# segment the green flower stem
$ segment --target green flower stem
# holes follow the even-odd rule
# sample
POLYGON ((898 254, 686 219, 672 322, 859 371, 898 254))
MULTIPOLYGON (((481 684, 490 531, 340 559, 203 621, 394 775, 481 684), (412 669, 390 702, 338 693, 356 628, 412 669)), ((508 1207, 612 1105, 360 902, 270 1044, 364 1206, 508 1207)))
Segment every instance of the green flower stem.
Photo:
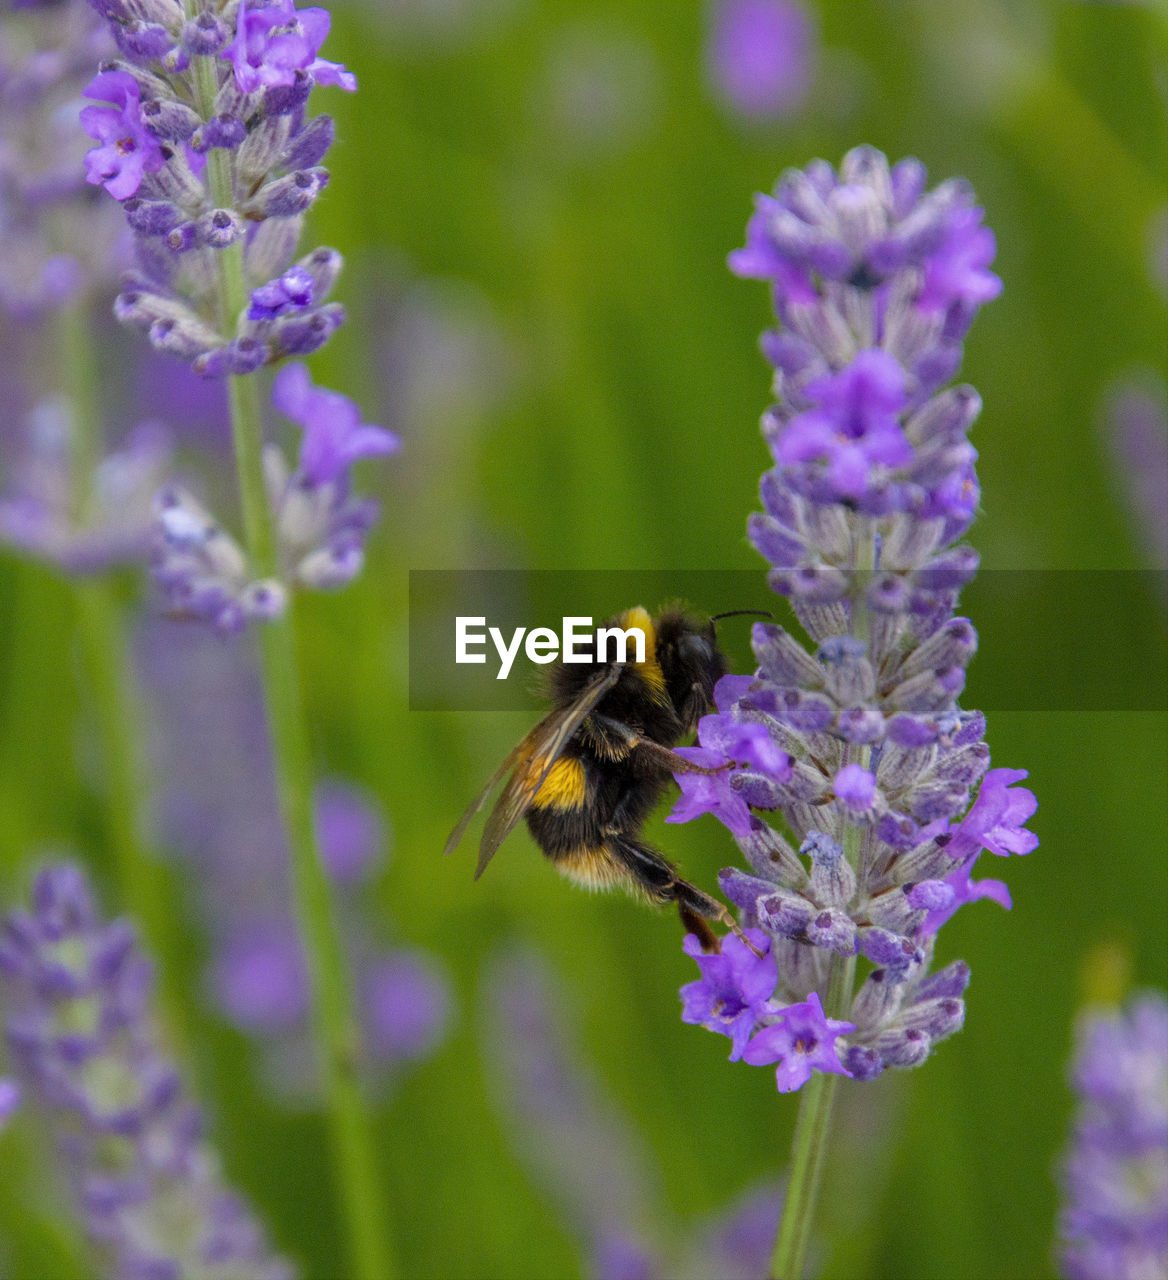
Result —
MULTIPOLYGON (((311 798, 313 775, 307 727, 300 689, 294 614, 291 609, 282 621, 261 627, 261 671, 279 806, 290 853, 293 890, 311 986, 313 1022, 344 1219, 351 1255, 347 1274, 358 1280, 389 1280, 393 1273, 387 1239, 384 1198, 380 1192, 371 1115, 358 1078, 360 1039, 344 955, 329 886, 316 845, 311 798)), ((264 479, 259 384, 255 376, 228 379, 232 432, 246 542, 253 570, 261 579, 279 575, 276 535, 264 479)), ((248 300, 241 242, 217 252, 219 332, 231 339, 248 300)), ((233 159, 228 151, 214 148, 208 155, 207 178, 212 201, 219 208, 235 207, 233 159)), ((197 105, 205 120, 213 114, 217 80, 211 58, 194 58, 197 105)), ((184 0, 188 17, 194 14, 196 0, 184 0)))
MULTIPOLYGON (((772 1257, 772 1280, 801 1280, 828 1145, 835 1094, 841 1077, 834 1073, 814 1072, 802 1090, 793 1142, 788 1187, 772 1257)), ((868 640, 870 621, 864 595, 876 566, 877 546, 874 522, 866 519, 859 524, 852 553, 855 564, 851 606, 852 633, 860 640, 868 640)), ((851 1008, 855 981, 856 956, 831 955, 828 991, 823 1011, 829 1019, 844 1019, 851 1008)), ((844 854, 863 885, 871 843, 867 827, 851 821, 845 825, 842 842, 844 854)), ((871 762, 871 746, 861 746, 855 761, 867 770, 871 762)))
MULTIPOLYGON (((392 1273, 385 1236, 385 1203, 379 1189, 371 1117, 357 1075, 360 1041, 330 889, 316 845, 311 800, 312 770, 309 740, 299 684, 294 616, 291 610, 283 620, 261 627, 262 678, 281 814, 290 849, 292 878, 301 934, 307 957, 313 996, 313 1015, 342 1202, 351 1248, 351 1274, 359 1280, 388 1280, 392 1273)), ((248 543, 255 570, 263 577, 276 572, 276 547, 262 469, 258 384, 255 377, 230 379, 233 439, 248 543)))
MULTIPOLYGON (((176 1050, 184 1039, 182 1004, 175 984, 177 971, 172 918, 162 866, 144 844, 146 785, 137 743, 142 719, 134 691, 124 622, 114 582, 105 574, 75 582, 76 624, 87 687, 93 700, 104 771, 106 829, 126 910, 134 919, 147 947, 160 961, 161 1013, 164 1029, 176 1050)), ((84 521, 92 495, 88 486, 103 452, 90 310, 84 298, 60 314, 59 334, 71 423, 71 465, 78 480, 75 517, 84 521)))
MULTIPOLYGON (((801 1280, 830 1133, 832 1111, 840 1075, 815 1071, 802 1089, 793 1142, 788 1184, 782 1215, 773 1253, 771 1275, 774 1280, 801 1280)), ((826 1011, 828 1018, 840 1018, 851 1006, 856 959, 832 955, 826 1011)))

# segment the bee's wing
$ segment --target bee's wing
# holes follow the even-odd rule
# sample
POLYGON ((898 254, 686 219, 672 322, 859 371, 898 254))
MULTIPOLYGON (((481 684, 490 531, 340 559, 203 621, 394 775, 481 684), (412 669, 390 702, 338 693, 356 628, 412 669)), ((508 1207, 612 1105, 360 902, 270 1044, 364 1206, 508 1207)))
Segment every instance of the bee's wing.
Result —
MULTIPOLYGON (((475 878, 480 876, 498 848, 524 815, 556 761, 587 716, 620 677, 620 664, 614 664, 597 673, 572 704, 549 715, 526 737, 492 781, 487 791, 515 758, 526 756, 525 762, 513 773, 488 819, 482 836, 475 878)), ((471 815, 481 806, 484 797, 479 798, 455 833, 460 835, 471 815)))
POLYGON ((525 752, 537 734, 543 729, 543 721, 521 740, 491 777, 477 797, 471 803, 448 838, 444 850, 444 855, 449 855, 461 841, 470 823, 483 806, 489 795, 525 752))

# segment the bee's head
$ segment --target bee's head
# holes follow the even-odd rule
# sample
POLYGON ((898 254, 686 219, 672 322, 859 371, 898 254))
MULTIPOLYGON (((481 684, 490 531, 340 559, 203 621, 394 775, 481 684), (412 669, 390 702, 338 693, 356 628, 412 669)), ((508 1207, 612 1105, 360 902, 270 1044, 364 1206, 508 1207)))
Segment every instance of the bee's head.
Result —
POLYGON ((713 687, 728 670, 728 664, 717 644, 713 621, 679 610, 663 611, 656 623, 656 643, 657 657, 670 699, 688 733, 696 729, 697 721, 713 707, 713 687))

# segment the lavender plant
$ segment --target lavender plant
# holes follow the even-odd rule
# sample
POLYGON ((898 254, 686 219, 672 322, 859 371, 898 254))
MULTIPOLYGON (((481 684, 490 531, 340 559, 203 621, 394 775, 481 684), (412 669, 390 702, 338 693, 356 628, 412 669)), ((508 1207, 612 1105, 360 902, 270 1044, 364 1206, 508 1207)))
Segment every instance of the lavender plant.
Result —
POLYGON ((976 573, 977 553, 960 542, 977 509, 976 453, 966 437, 981 405, 972 387, 947 385, 960 364, 962 339, 978 308, 1002 288, 989 268, 996 246, 966 183, 951 180, 927 192, 923 165, 860 148, 848 153, 838 171, 821 160, 783 177, 772 196, 760 196, 732 270, 770 284, 779 326, 762 337, 777 396, 761 424, 776 465, 761 479, 762 512, 749 519, 749 538, 770 563, 769 585, 789 600, 814 649, 776 624, 754 626, 755 675, 724 677, 689 757, 720 772, 678 775, 682 796, 672 821, 713 813, 731 830, 750 867, 722 872, 722 889, 739 908, 755 951, 730 936, 719 955, 703 955, 686 939, 702 977, 683 989, 683 1018, 730 1037, 732 1058, 775 1067, 780 1092, 805 1088, 795 1135, 790 1187, 774 1255, 775 1273, 791 1279, 801 1274, 837 1078, 871 1080, 887 1069, 918 1066, 963 1023, 968 967, 957 960, 931 973, 937 932, 959 907, 986 896, 1009 908, 1005 884, 970 877, 980 853, 1027 854, 1038 841, 1024 826, 1037 806, 1020 769, 990 769, 984 717, 957 703, 978 638, 969 620, 953 616, 960 588, 976 573), (855 989, 858 957, 870 966, 855 989))
POLYGON ((158 578, 178 609, 232 632, 253 618, 281 623, 261 629, 262 671, 279 797, 313 999, 313 1012, 354 1274, 369 1280, 390 1274, 370 1118, 358 1079, 360 1038, 336 920, 313 831, 311 759, 300 693, 293 618, 285 609, 288 587, 298 582, 335 586, 358 571, 369 511, 348 501, 348 468, 355 458, 394 447, 390 435, 365 426, 346 397, 314 388, 296 365, 281 370, 275 386, 275 405, 306 428, 297 471, 271 458, 265 470, 258 370, 320 348, 343 319, 343 309, 327 299, 341 265, 339 254, 322 248, 294 260, 302 219, 329 179, 320 164, 334 136, 331 118, 307 113, 308 96, 317 84, 356 89, 355 76, 318 55, 331 23, 324 8, 296 9, 294 0, 221 5, 213 0, 91 0, 107 23, 121 56, 103 64, 89 87, 81 122, 97 144, 86 159, 88 180, 120 202, 134 238, 137 265, 115 304, 118 318, 145 333, 154 348, 178 357, 206 376, 227 378, 246 548, 236 547, 217 524, 176 489, 161 497, 158 578))
MULTIPOLYGON (((117 413, 98 397, 92 327, 120 272, 128 264, 127 235, 116 211, 83 177, 84 140, 74 105, 97 60, 111 55, 115 46, 105 25, 81 0, 17 5, 0 16, 0 225, 5 247, 0 269, 0 308, 12 323, 4 332, 4 392, 8 413, 0 433, 6 481, 0 499, 0 542, 65 574, 73 582, 80 647, 99 740, 108 843, 118 863, 122 892, 154 951, 167 955, 165 892, 141 839, 139 769, 132 724, 133 702, 117 597, 108 573, 121 566, 144 562, 150 545, 152 496, 170 462, 170 445, 164 426, 152 420, 105 436, 117 413)), ((176 1002, 169 1000, 165 1020, 171 1031, 180 1023, 176 1002)))
MULTIPOLYGON (((105 1271, 119 1277, 203 1276, 211 1280, 275 1280, 293 1275, 293 1267, 273 1253, 250 1209, 224 1184, 214 1152, 203 1137, 201 1120, 174 1067, 161 1052, 151 1009, 152 973, 128 921, 103 922, 81 869, 64 862, 44 869, 35 879, 31 911, 12 911, 0 926, 0 976, 8 1044, 27 1099, 46 1111, 56 1136, 67 1184, 105 1271)), ((12 1083, 5 1080, 5 1096, 12 1097, 12 1083)))
POLYGON ((1168 1274, 1168 1000, 1159 992, 1145 992, 1123 1009, 1092 1007, 1084 1011, 1078 1024, 1071 1080, 1079 1099, 1071 1145, 1062 1169, 1065 1202, 1059 1225, 1061 1273, 1069 1280, 1137 1280, 1168 1274))

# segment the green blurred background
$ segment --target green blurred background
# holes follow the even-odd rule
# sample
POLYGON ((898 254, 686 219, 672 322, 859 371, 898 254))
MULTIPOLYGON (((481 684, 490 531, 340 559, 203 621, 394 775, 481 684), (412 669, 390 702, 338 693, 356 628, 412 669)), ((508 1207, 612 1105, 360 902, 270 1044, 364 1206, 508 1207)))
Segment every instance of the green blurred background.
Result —
MULTIPOLYGON (((519 832, 477 885, 470 848, 443 860, 440 847, 464 805, 531 722, 522 713, 409 712, 406 603, 408 569, 753 569, 761 563, 743 535, 766 458, 755 424, 768 399, 768 374, 755 343, 769 316, 765 287, 731 277, 724 256, 741 241, 752 198, 785 168, 865 142, 972 182, 996 234, 1004 294, 973 325, 963 371, 985 402, 975 430, 984 508, 971 536, 989 570, 1149 569, 1101 408, 1115 380, 1163 367, 1168 332, 1164 294, 1150 267, 1155 217, 1165 207, 1165 8, 1103 3, 826 3, 814 6, 820 43, 815 81, 803 109, 778 121, 745 123, 717 104, 702 67, 708 10, 688 0, 464 0, 427 8, 423 0, 338 0, 327 54, 358 72, 360 93, 318 95, 339 122, 330 186, 305 239, 337 245, 350 264, 339 289, 351 318, 312 370, 405 437, 401 456, 362 475, 385 504, 363 577, 342 595, 303 600, 305 678, 319 768, 362 782, 381 802, 395 829, 394 859, 374 890, 400 939, 430 947, 449 968, 456 1005, 451 1035, 435 1057, 403 1075, 378 1118, 378 1138, 403 1276, 568 1277, 581 1274, 584 1246, 518 1143, 487 1081, 483 972, 500 947, 524 941, 547 958, 579 1051, 652 1158, 660 1239, 676 1237, 785 1164, 798 1097, 776 1095, 772 1073, 726 1062, 726 1041, 679 1023, 676 987, 694 976, 673 917, 565 887, 519 832)), ((1072 1107, 1064 1076, 1072 1026, 1102 944, 1127 957, 1132 984, 1168 984, 1168 722, 1162 702, 1092 700, 1091 689, 1140 688, 1145 654, 1162 655, 1164 580, 1147 573, 1108 608, 1112 630, 1079 643, 1077 617, 1025 592, 997 611, 1009 636, 972 611, 983 638, 966 705, 1022 668, 1059 667, 1084 699, 995 706, 988 729, 994 765, 1029 768, 1042 845, 1029 859, 979 868, 1008 880, 1016 907, 971 906, 941 933, 938 958, 971 963, 966 1028, 920 1070, 848 1090, 820 1216, 822 1275, 836 1280, 1047 1277, 1057 1196, 1053 1173, 1072 1107)), ((79 846, 107 870, 99 797, 83 757, 88 701, 78 686, 69 590, 45 569, 0 557, 0 838, 8 896, 26 882, 26 856, 50 843, 79 846)), ((170 884, 197 1041, 191 1070, 230 1175, 257 1203, 279 1244, 319 1277, 340 1274, 320 1121, 269 1100, 242 1038, 201 1004, 203 946, 178 872, 170 884)), ((21 1278, 67 1269, 68 1247, 7 1176, 0 1190, 1 1267, 21 1278)), ((714 820, 666 828, 658 815, 647 830, 703 886, 737 854, 714 820)))

